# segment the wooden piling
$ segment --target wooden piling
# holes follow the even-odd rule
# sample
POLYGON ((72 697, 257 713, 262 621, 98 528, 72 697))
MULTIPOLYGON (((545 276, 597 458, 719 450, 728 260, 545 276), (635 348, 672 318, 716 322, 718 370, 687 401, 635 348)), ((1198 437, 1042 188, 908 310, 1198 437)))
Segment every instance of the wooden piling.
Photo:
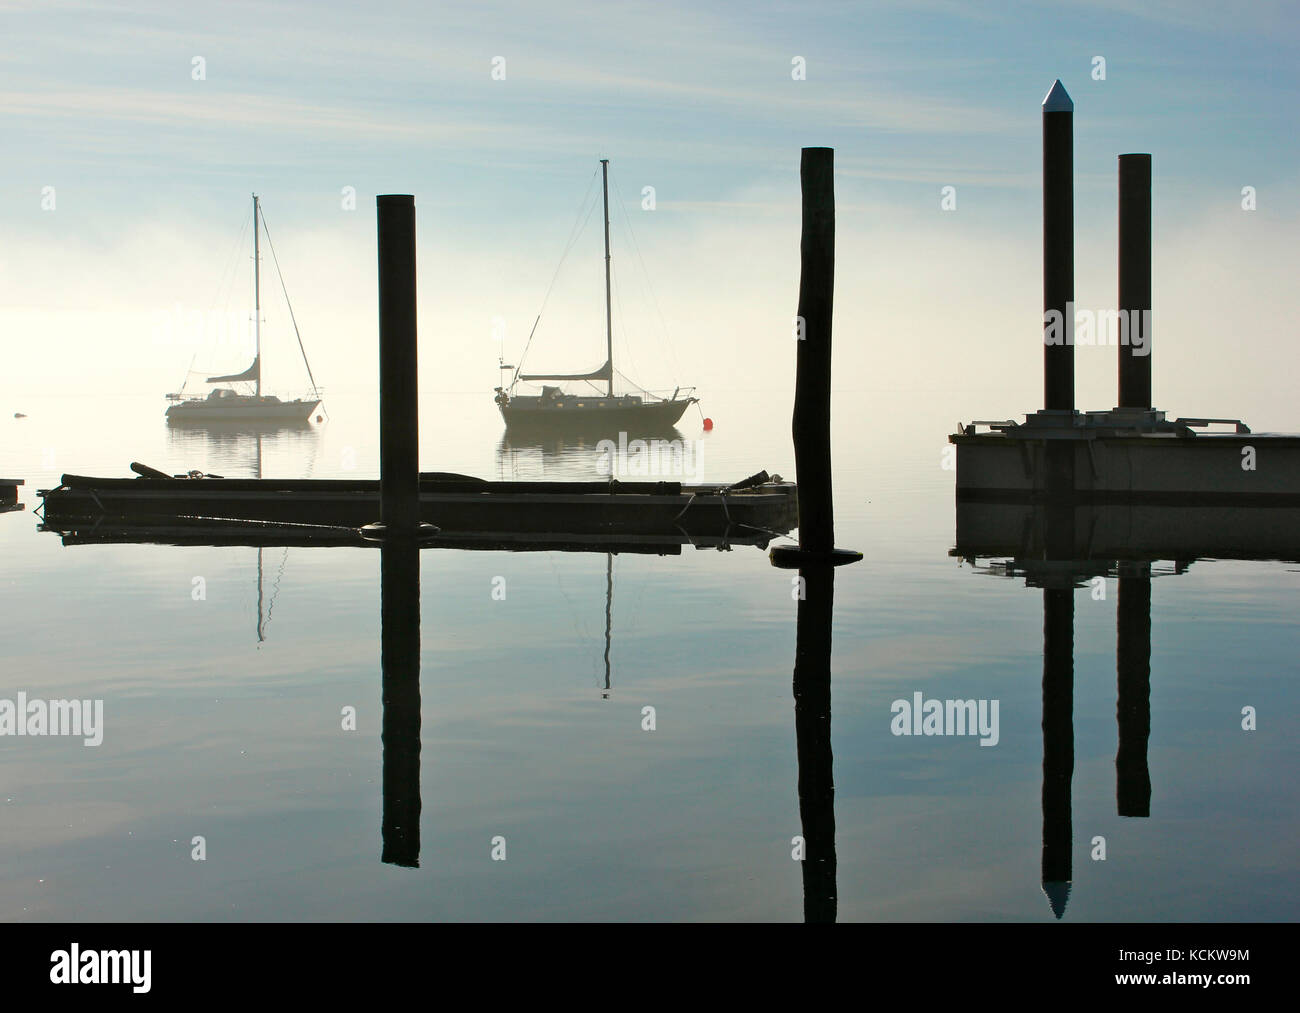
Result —
MULTIPOLYGON (((1150 153, 1132 153, 1118 155, 1118 287, 1119 309, 1127 321, 1130 337, 1149 315, 1152 307, 1152 238, 1151 223, 1152 201, 1152 166, 1150 153)), ((1142 327, 1143 346, 1121 344, 1119 348, 1118 391, 1118 408, 1152 409, 1152 384, 1151 336, 1148 328, 1142 327)))
POLYGON ((800 173, 802 196, 801 264, 796 359, 796 382, 792 429, 798 488, 799 518, 799 547, 775 547, 769 555, 775 565, 791 567, 819 563, 834 565, 861 560, 861 553, 834 548, 830 416, 835 228, 834 166, 832 148, 809 147, 802 149, 800 173))

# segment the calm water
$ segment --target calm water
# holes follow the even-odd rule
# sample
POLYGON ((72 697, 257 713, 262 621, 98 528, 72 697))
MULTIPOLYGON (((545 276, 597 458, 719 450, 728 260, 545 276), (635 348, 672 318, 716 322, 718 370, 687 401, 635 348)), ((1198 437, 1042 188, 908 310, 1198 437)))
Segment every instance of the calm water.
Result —
MULTIPOLYGON (((103 699, 105 734, 97 749, 73 739, 0 737, 0 911, 6 919, 802 920, 803 883, 790 840, 801 833, 791 679, 797 618, 790 577, 753 546, 613 559, 611 690, 604 691, 605 554, 426 551, 421 554, 422 821, 418 870, 382 863, 379 552, 366 549, 263 549, 259 640, 259 550, 245 547, 69 546, 37 528, 35 489, 55 485, 60 472, 126 476, 128 462, 251 476, 286 476, 378 475, 374 402, 331 397, 328 421, 306 432, 216 437, 167 430, 158 398, 32 398, 24 420, 0 419, 0 475, 25 477, 26 512, 0 514, 3 697, 103 699), (206 839, 206 861, 191 859, 194 836, 206 839), (642 730, 644 706, 655 707, 656 729, 642 730), (506 861, 491 859, 496 836, 506 839, 506 861), (505 577, 506 600, 493 599, 494 577, 505 577), (347 707, 356 708, 356 731, 341 728, 347 707), (206 600, 191 596, 195 576, 205 578, 206 600)), ((837 542, 867 556, 836 574, 832 675, 839 920, 1053 920, 1041 881, 1043 592, 955 561, 952 474, 939 466, 945 437, 958 419, 1004 417, 1033 407, 1002 395, 843 390, 835 401, 837 542), (989 749, 970 736, 894 736, 890 704, 923 697, 999 701, 999 742, 989 749)), ((1151 583, 1150 818, 1116 815, 1116 588, 1075 590, 1071 892, 1065 920, 1293 919, 1297 912, 1296 664, 1300 569, 1295 564, 1203 560, 1151 583), (1241 730, 1244 706, 1257 710, 1258 731, 1241 730), (1106 860, 1092 860, 1094 837, 1105 837, 1106 860)), ((495 478, 596 477, 593 450, 505 447, 490 395, 424 393, 421 466, 495 478)), ((762 468, 793 477, 788 392, 738 391, 705 404, 718 426, 702 443, 701 478, 732 481, 762 468)), ((679 427, 687 438, 702 436, 694 410, 679 427)))

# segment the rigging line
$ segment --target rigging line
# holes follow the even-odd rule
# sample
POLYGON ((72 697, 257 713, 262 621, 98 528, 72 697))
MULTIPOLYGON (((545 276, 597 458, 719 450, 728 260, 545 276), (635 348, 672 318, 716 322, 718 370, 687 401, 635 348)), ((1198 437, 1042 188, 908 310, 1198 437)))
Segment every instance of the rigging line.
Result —
MULTIPOLYGON (((229 309, 235 273, 237 269, 238 259, 238 252, 242 245, 248 226, 248 217, 241 212, 241 225, 234 242, 223 262, 223 267, 217 281, 216 288, 208 305, 209 312, 214 311, 224 295, 223 311, 229 309)), ((196 342, 196 348, 179 393, 183 394, 189 382, 190 376, 194 374, 193 365, 197 358, 198 347, 196 342)), ((210 368, 207 372, 213 372, 210 368)))
POLYGON ((197 356, 197 350, 192 356, 192 357, 181 386, 177 394, 179 396, 184 394, 186 387, 189 381, 190 376, 193 372, 192 368, 197 356))
POLYGON ((228 308, 230 300, 230 291, 238 261, 237 254, 243 243, 244 237, 248 227, 248 218, 245 213, 241 213, 241 225, 233 245, 223 262, 223 268, 217 280, 217 287, 210 304, 210 308, 215 308, 224 291, 225 294, 225 304, 228 308))
POLYGON ((284 552, 277 574, 273 582, 271 593, 262 627, 263 633, 268 628, 271 621, 275 602, 279 590, 281 579, 284 573, 289 547, 285 545, 284 552))
MULTIPOLYGON (((617 303, 620 328, 622 336, 622 345, 628 359, 632 360, 632 367, 635 373, 639 371, 632 353, 626 325, 626 317, 621 296, 621 290, 615 287, 615 299, 617 303)), ((645 393, 649 393, 645 388, 618 371, 632 387, 645 393)), ((618 276, 616 267, 613 272, 616 281, 618 276)))
POLYGON ((674 385, 678 383, 677 376, 681 373, 670 338, 667 325, 653 288, 648 270, 631 224, 631 220, 621 196, 621 191, 616 191, 627 226, 628 234, 639 264, 641 265, 642 275, 645 280, 646 289, 660 322, 663 338, 662 344, 665 348, 671 361, 670 370, 674 385))
POLYGON ((595 207, 594 200, 583 217, 583 208, 592 192, 595 174, 589 184, 588 191, 584 198, 578 214, 579 219, 575 223, 544 297, 542 304, 520 358, 511 381, 512 388, 518 380, 525 358, 530 347, 542 314, 548 302, 565 261, 585 228, 595 207))
POLYGON ((593 193, 596 174, 594 170, 579 207, 577 215, 554 273, 546 291, 534 324, 520 357, 511 381, 511 388, 517 383, 526 356, 542 314, 544 311, 564 263, 578 238, 584 230, 594 208, 594 200, 591 207, 587 209, 587 204, 593 193))
POLYGON ((314 379, 306 354, 288 295, 283 276, 280 270, 269 230, 265 222, 264 214, 259 207, 263 227, 266 233, 273 260, 286 302, 300 350, 312 386, 313 396, 318 397, 319 391, 314 379))
POLYGON ((548 561, 555 581, 555 586, 569 607, 569 617, 574 633, 579 641, 585 641, 590 639, 590 630, 586 622, 575 605, 573 600, 565 590, 560 572, 556 565, 555 552, 547 552, 548 561))

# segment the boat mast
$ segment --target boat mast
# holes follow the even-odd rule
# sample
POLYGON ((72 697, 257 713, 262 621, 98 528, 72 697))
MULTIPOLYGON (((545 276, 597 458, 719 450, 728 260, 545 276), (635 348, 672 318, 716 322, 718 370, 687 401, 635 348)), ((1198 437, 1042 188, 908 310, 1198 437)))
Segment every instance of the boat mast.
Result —
POLYGON ((255 365, 258 373, 255 378, 256 388, 256 397, 260 400, 261 381, 260 362, 260 275, 259 220, 259 201, 257 195, 253 193, 254 237, 255 307, 255 365))
POLYGON ((607 396, 612 397, 613 391, 612 342, 612 320, 610 294, 610 230, 608 188, 608 159, 601 159, 604 212, 605 273, 607 333, 607 364, 609 371, 607 396))
MULTIPOLYGON (((263 599, 263 548, 259 545, 257 551, 257 622, 256 631, 259 644, 265 641, 264 628, 263 599)), ((256 435, 256 476, 258 480, 262 479, 262 451, 261 436, 259 431, 256 435)))

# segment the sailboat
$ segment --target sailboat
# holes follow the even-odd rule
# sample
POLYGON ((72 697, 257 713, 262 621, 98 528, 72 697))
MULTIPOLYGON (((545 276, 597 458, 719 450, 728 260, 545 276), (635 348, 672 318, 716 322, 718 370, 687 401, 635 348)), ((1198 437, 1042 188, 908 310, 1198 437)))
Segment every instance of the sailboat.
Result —
POLYGON ((501 370, 515 370, 509 385, 495 387, 495 399, 508 429, 543 428, 551 430, 616 433, 620 431, 661 431, 672 427, 698 398, 683 394, 683 388, 677 388, 671 398, 656 397, 648 392, 615 395, 612 344, 610 225, 608 178, 608 159, 601 159, 604 216, 605 303, 607 356, 604 364, 592 372, 568 374, 521 374, 522 360, 518 368, 501 363, 501 370), (605 381, 605 393, 569 394, 545 381, 605 381), (521 382, 543 382, 541 395, 520 395, 515 393, 516 385, 521 382))
MULTIPOLYGON (((255 357, 251 366, 239 373, 208 377, 206 384, 252 383, 253 393, 243 393, 228 387, 216 387, 205 396, 184 397, 183 392, 166 395, 174 403, 167 408, 166 417, 170 423, 232 421, 301 423, 308 420, 321 402, 319 390, 316 386, 299 336, 299 345, 312 387, 311 396, 286 400, 262 392, 261 365, 260 234, 264 227, 258 195, 253 194, 254 282, 254 315, 255 357)), ((289 312, 297 334, 297 326, 290 306, 289 312)))

